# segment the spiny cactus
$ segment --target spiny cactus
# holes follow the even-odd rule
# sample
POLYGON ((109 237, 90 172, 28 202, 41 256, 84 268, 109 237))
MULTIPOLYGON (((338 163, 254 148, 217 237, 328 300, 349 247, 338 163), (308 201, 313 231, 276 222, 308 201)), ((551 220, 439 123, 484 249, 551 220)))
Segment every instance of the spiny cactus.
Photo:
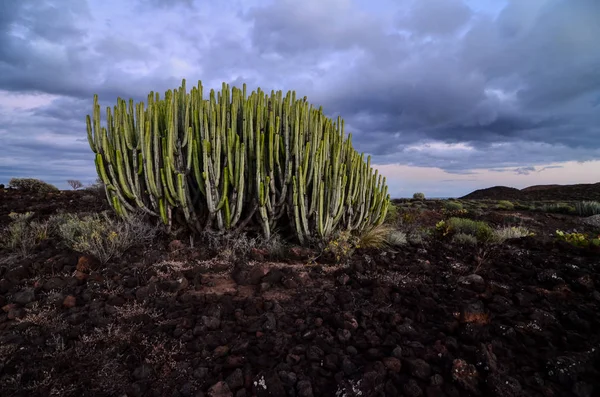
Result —
POLYGON ((87 133, 90 146, 96 155, 95 160, 98 173, 106 187, 107 198, 117 213, 124 216, 138 208, 153 216, 160 217, 165 224, 182 223, 197 231, 204 230, 231 231, 254 225, 259 226, 267 239, 275 228, 292 229, 301 244, 312 237, 325 238, 340 229, 358 231, 381 224, 384 220, 389 203, 385 179, 371 168, 370 158, 356 152, 352 146, 351 135, 345 136, 343 120, 333 121, 325 116, 322 110, 309 105, 306 98, 297 99, 295 92, 273 92, 269 95, 259 89, 247 96, 245 83, 242 89, 231 88, 224 83, 220 92, 210 91, 208 99, 204 99, 201 81, 187 93, 184 79, 179 89, 167 91, 163 99, 152 91, 148 96, 147 105, 118 98, 116 106, 106 108, 106 126, 101 126, 101 114, 98 96, 94 95, 93 116, 87 116, 87 133))

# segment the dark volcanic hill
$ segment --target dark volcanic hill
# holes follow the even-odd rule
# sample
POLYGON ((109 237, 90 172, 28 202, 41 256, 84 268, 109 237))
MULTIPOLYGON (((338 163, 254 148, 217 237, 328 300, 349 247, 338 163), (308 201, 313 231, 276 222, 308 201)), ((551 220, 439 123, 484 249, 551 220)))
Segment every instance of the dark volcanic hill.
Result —
POLYGON ((527 200, 542 201, 546 200, 571 201, 578 201, 591 200, 600 201, 600 182, 593 184, 555 185, 537 185, 525 188, 520 190, 515 188, 500 186, 477 190, 465 196, 460 199, 474 199, 479 200, 483 199, 502 200, 527 200))

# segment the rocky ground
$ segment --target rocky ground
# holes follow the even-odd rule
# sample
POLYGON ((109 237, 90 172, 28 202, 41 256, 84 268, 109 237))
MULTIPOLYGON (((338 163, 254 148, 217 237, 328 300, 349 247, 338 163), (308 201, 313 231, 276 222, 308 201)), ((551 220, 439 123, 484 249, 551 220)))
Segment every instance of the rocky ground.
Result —
MULTIPOLYGON (((556 227, 585 229, 578 217, 553 214, 492 211, 481 216, 496 225, 516 219, 536 231, 536 236, 517 239, 488 250, 460 247, 432 238, 394 250, 358 251, 347 266, 309 261, 310 252, 295 248, 288 250, 283 260, 274 260, 258 249, 246 257, 228 260, 180 241, 167 241, 133 249, 103 267, 92 258, 61 247, 57 241, 46 241, 24 259, 11 259, 5 250, 0 271, 0 392, 2 396, 394 396, 566 396, 589 397, 600 394, 600 256, 597 251, 581 249, 558 243, 549 237, 556 227)), ((80 192, 41 198, 0 191, 0 227, 7 224, 9 211, 35 210, 41 218, 60 208, 78 212, 102 209, 102 205, 80 192)), ((430 227, 442 216, 434 209, 422 212, 430 227)))

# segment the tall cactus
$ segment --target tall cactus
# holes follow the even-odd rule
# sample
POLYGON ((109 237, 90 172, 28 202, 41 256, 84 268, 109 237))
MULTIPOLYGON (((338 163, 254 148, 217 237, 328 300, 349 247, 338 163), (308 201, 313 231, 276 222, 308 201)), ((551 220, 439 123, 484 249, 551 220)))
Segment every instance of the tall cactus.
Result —
POLYGON ((223 83, 221 92, 211 91, 205 100, 201 81, 187 93, 184 79, 180 88, 167 91, 162 99, 158 93, 150 92, 146 105, 118 98, 116 106, 106 108, 106 127, 101 126, 101 113, 98 96, 94 95, 93 114, 86 119, 89 144, 94 153, 97 170, 106 187, 107 198, 117 213, 123 217, 138 208, 153 216, 160 217, 164 224, 184 223, 196 231, 207 230, 230 231, 249 226, 258 226, 268 239, 275 228, 291 228, 301 244, 314 237, 326 238, 339 229, 358 231, 383 223, 389 203, 385 178, 372 169, 369 159, 353 150, 351 135, 345 136, 343 119, 339 118, 335 122, 324 115, 322 109, 309 106, 306 97, 297 100, 295 92, 272 92, 268 95, 260 89, 247 96, 245 83, 241 90, 223 83))

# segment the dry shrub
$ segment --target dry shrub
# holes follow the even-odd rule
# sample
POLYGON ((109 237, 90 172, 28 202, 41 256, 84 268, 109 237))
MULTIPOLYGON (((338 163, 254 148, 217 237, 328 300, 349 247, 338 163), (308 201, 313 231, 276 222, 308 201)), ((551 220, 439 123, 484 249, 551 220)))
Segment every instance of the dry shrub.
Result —
POLYGON ((4 231, 0 235, 3 247, 23 258, 30 256, 34 248, 38 246, 40 242, 50 237, 51 233, 51 225, 47 222, 39 222, 30 220, 34 214, 33 212, 28 212, 24 213, 10 213, 9 217, 13 220, 4 231))
POLYGON ((49 192, 58 192, 59 190, 55 186, 45 182, 38 179, 30 178, 12 178, 9 182, 9 186, 23 191, 30 192, 48 193, 49 192))
POLYGON ((72 214, 64 214, 64 221, 59 227, 60 235, 71 249, 86 254, 92 255, 105 264, 116 256, 123 254, 126 250, 136 245, 151 242, 159 231, 158 226, 150 224, 141 213, 134 214, 124 220, 111 218, 104 212, 100 214, 94 214, 82 217, 72 214))

